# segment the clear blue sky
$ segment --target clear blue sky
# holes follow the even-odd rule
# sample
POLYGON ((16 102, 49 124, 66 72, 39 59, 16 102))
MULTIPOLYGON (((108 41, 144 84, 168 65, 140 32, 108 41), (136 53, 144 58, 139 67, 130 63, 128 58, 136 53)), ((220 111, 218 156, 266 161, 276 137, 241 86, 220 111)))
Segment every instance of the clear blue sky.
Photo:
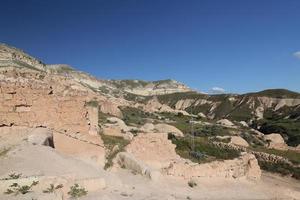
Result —
POLYGON ((214 87, 224 88, 228 92, 236 92, 241 93, 269 88, 285 88, 300 92, 300 56, 292 55, 300 50, 300 0, 292 0, 180 0, 85 0, 80 1, 76 0, 63 1, 53 0, 2 0, 0 16, 0 41, 18 47, 50 64, 59 63, 69 64, 80 70, 88 72, 100 78, 119 79, 135 79, 154 80, 171 78, 183 82, 196 89, 207 92, 214 87))

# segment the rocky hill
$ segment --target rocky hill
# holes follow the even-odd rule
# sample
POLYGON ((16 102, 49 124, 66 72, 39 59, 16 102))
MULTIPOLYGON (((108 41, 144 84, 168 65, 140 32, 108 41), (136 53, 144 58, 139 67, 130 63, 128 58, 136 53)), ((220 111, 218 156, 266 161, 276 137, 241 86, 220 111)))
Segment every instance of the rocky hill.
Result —
POLYGON ((184 110, 192 114, 211 119, 220 119, 225 118, 234 121, 244 121, 249 125, 265 133, 278 132, 285 136, 290 144, 296 145, 300 144, 300 115, 299 111, 300 107, 300 94, 292 91, 281 89, 276 89, 272 90, 266 90, 259 92, 240 95, 232 94, 210 95, 199 94, 194 92, 182 93, 177 93, 166 95, 162 95, 158 97, 160 103, 167 105, 177 110, 184 110))
POLYGON ((47 65, 43 63, 37 59, 27 54, 21 50, 11 46, 4 44, 0 44, 0 66, 9 66, 22 68, 23 67, 30 68, 47 72, 47 73, 58 74, 69 77, 72 77, 74 80, 84 84, 94 90, 111 95, 115 95, 120 96, 128 93, 136 95, 148 96, 155 95, 159 95, 172 93, 179 92, 184 92, 193 91, 185 85, 174 80, 147 81, 137 80, 101 80, 94 77, 86 73, 75 70, 74 68, 68 65, 64 64, 53 64, 47 65))
POLYGON ((0 67, 3 66, 23 67, 32 68, 39 70, 46 71, 45 64, 43 63, 39 60, 27 54, 21 50, 14 47, 9 46, 5 44, 0 43, 0 67))

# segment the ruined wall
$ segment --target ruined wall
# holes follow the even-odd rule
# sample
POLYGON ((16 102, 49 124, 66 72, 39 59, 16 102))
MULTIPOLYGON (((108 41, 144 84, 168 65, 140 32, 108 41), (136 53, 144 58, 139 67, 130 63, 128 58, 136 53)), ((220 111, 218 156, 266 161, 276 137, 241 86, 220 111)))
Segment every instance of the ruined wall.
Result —
MULTIPOLYGON (((0 126, 16 126, 37 127, 41 126, 55 129, 56 131, 77 133, 75 132, 88 133, 91 129, 91 125, 89 116, 93 116, 92 122, 97 121, 95 113, 88 113, 88 109, 85 105, 90 97, 87 92, 74 89, 73 90, 70 83, 64 83, 65 80, 61 79, 46 78, 40 75, 33 77, 26 74, 26 77, 19 77, 21 74, 14 74, 14 78, 7 75, 4 76, 0 74, 0 126)), ((90 109, 89 112, 98 112, 94 109, 90 109)))

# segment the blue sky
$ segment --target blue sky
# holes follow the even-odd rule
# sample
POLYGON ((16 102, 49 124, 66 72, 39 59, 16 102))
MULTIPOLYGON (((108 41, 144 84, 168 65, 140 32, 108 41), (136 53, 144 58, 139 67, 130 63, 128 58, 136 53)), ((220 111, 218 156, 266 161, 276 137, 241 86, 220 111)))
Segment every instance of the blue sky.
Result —
POLYGON ((88 72, 100 78, 111 79, 141 79, 145 80, 174 79, 186 83, 191 87, 208 93, 214 87, 224 88, 226 92, 242 93, 270 88, 284 88, 300 92, 300 53, 295 53, 300 51, 300 1, 292 0, 197 0, 89 0, 50 1, 30 0, 1 0, 0 25, 0 41, 18 47, 50 64, 59 63, 69 64, 80 70, 88 72))

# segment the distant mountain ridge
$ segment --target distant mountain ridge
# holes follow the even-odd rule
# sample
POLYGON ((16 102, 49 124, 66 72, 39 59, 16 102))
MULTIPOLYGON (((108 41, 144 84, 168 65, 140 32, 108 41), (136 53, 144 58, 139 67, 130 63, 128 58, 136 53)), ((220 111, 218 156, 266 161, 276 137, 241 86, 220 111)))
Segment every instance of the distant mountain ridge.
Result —
POLYGON ((0 44, 0 66, 25 67, 43 71, 50 73, 60 74, 66 76, 71 77, 80 82, 96 90, 109 92, 109 90, 113 90, 115 94, 121 91, 132 94, 145 96, 166 94, 178 92, 186 92, 193 90, 181 83, 174 80, 166 79, 168 80, 153 81, 131 80, 100 80, 84 72, 77 71, 72 67, 68 65, 64 64, 52 64, 48 65, 24 52, 24 51, 8 45, 4 44, 0 44))

